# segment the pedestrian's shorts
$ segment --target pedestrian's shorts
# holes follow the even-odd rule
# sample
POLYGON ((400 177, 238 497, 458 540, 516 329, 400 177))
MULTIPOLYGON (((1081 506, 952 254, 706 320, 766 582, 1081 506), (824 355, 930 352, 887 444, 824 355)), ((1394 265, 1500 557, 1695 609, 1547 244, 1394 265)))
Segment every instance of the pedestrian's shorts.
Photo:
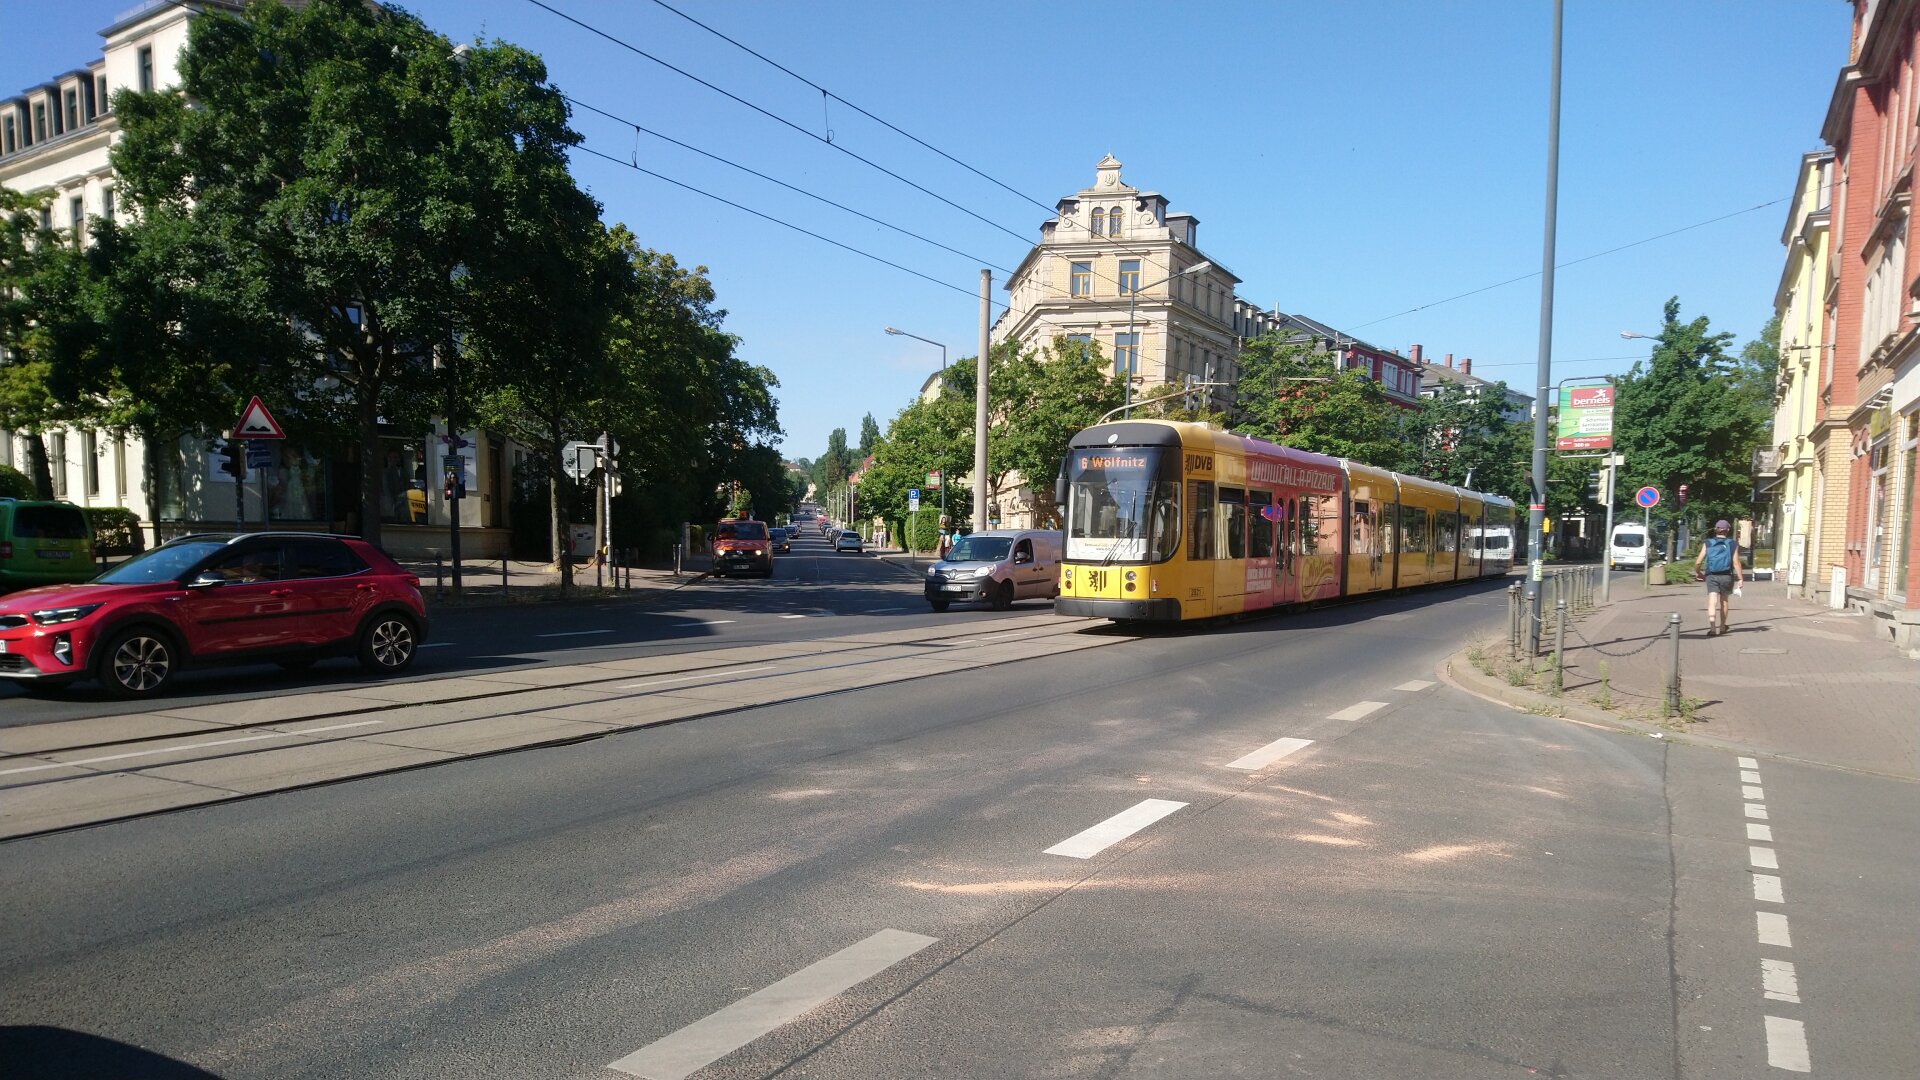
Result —
POLYGON ((1725 573, 1710 573, 1705 576, 1706 589, 1709 594, 1731 595, 1736 585, 1734 575, 1730 572, 1725 573))

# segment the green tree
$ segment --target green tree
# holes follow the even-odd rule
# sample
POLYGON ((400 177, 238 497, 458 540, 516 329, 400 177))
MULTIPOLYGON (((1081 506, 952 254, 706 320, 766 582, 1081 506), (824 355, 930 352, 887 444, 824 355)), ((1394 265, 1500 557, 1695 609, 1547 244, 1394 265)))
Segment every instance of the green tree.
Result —
POLYGON ((863 460, 872 453, 873 448, 881 436, 879 426, 870 412, 862 417, 858 451, 859 460, 863 460))
POLYGON ((1431 396, 1423 397, 1405 427, 1409 469, 1418 476, 1521 500, 1527 496, 1526 472, 1531 446, 1530 425, 1508 419, 1505 382, 1482 386, 1477 393, 1457 382, 1441 381, 1431 396))
POLYGON ((1090 344, 1061 337, 1043 349, 999 352, 989 376, 989 407, 993 421, 989 429, 990 472, 995 490, 1016 471, 1032 490, 1037 521, 1057 528, 1060 509, 1054 505, 1054 480, 1061 468, 1071 437, 1123 403, 1124 385, 1109 378, 1098 350, 1090 344))
MULTIPOLYGON (((455 51, 451 42, 397 8, 348 0, 312 0, 304 5, 251 4, 235 17, 209 12, 194 20, 180 58, 181 92, 118 93, 113 107, 124 135, 112 155, 122 199, 133 210, 136 249, 168 260, 153 281, 163 289, 190 293, 235 313, 261 312, 286 333, 253 333, 244 345, 274 347, 244 361, 268 366, 284 393, 276 410, 310 419, 315 430, 349 432, 360 462, 359 531, 379 540, 379 423, 422 428, 445 394, 430 361, 457 328, 505 340, 530 308, 493 308, 474 299, 513 293, 521 251, 540 251, 542 234, 557 225, 566 233, 578 196, 555 180, 566 175, 566 150, 579 139, 567 126, 566 104, 536 56, 495 42, 455 51), (219 282, 195 276, 208 264, 225 268, 219 282)), ((126 380, 136 390, 148 380, 144 370, 126 380)), ((135 354, 165 360, 169 352, 150 348, 135 354)))
POLYGON ((1409 446, 1403 437, 1404 411, 1390 402, 1379 384, 1362 376, 1357 370, 1338 370, 1332 357, 1305 344, 1270 335, 1248 343, 1241 355, 1235 405, 1241 419, 1234 427, 1238 433, 1303 450, 1351 459, 1375 467, 1404 470, 1409 467, 1409 446))
POLYGON ((38 498, 51 498, 54 492, 44 434, 73 418, 53 390, 53 359, 63 319, 54 309, 65 297, 65 288, 81 260, 53 229, 42 227, 42 212, 48 203, 46 196, 28 196, 0 186, 0 428, 26 437, 28 473, 38 498))
POLYGON ((940 392, 929 399, 916 398, 889 423, 886 433, 874 448, 874 465, 865 473, 860 494, 863 504, 890 521, 905 522, 909 489, 922 488, 921 519, 936 521, 942 493, 926 485, 929 472, 940 471, 945 489, 945 510, 954 522, 971 517, 971 492, 956 482, 972 468, 974 410, 971 393, 975 363, 970 357, 947 367, 942 375, 940 392))
POLYGON ((822 457, 820 464, 823 486, 829 488, 839 487, 845 482, 853 470, 854 462, 847 440, 846 428, 835 428, 830 432, 826 452, 822 457))
POLYGON ((1617 490, 1629 493, 1646 484, 1661 489, 1667 521, 1678 519, 1676 492, 1681 483, 1689 485, 1688 514, 1701 518, 1738 517, 1751 511, 1750 452, 1764 440, 1771 392, 1771 363, 1750 361, 1744 366, 1726 351, 1734 335, 1712 331, 1705 316, 1681 323, 1678 297, 1665 303, 1661 334, 1648 364, 1638 363, 1616 382, 1618 389, 1614 428, 1615 448, 1627 458, 1617 490))

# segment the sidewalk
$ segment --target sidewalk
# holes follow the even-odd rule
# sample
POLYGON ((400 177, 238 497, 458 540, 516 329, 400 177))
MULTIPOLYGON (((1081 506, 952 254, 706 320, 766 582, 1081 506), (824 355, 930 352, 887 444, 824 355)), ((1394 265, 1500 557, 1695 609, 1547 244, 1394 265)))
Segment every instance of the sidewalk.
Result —
MULTIPOLYGON (((420 577, 422 592, 430 607, 441 606, 555 601, 560 598, 560 575, 552 563, 509 559, 504 565, 502 561, 461 560, 462 582, 457 601, 453 594, 450 565, 429 560, 399 560, 404 568, 420 577)), ((608 567, 597 578, 594 564, 576 565, 569 597, 587 598, 648 589, 671 589, 694 580, 709 569, 709 558, 702 555, 686 561, 677 576, 672 566, 608 567)))
POLYGON ((1551 636, 1543 663, 1548 673, 1531 687, 1519 685, 1520 673, 1509 674, 1505 636, 1457 655, 1448 662, 1448 676, 1468 690, 1524 708, 1642 730, 1667 732, 1763 753, 1920 780, 1920 662, 1905 658, 1874 633, 1867 617, 1788 597, 1784 582, 1748 581, 1731 609, 1731 632, 1711 638, 1706 635, 1705 598, 1701 585, 1644 587, 1638 575, 1616 575, 1611 604, 1568 620, 1563 693, 1551 695, 1551 636), (1672 650, 1666 639, 1669 614, 1681 614, 1681 716, 1666 720, 1662 715, 1672 650))

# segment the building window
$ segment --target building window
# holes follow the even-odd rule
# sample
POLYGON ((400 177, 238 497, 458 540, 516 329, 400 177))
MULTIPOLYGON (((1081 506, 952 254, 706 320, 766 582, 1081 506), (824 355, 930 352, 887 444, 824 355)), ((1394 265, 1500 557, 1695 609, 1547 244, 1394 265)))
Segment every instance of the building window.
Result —
POLYGON ((42 206, 40 210, 40 227, 42 232, 51 232, 53 229, 53 220, 51 207, 50 206, 42 206))
POLYGON ((1140 260, 1124 260, 1120 261, 1119 286, 1119 291, 1124 294, 1137 293, 1140 287, 1140 275, 1141 265, 1140 260))
POLYGON ((140 47, 138 54, 138 87, 141 92, 151 92, 154 88, 153 50, 150 46, 140 47))
POLYGON ((33 105, 33 138, 35 142, 44 141, 47 137, 47 113, 45 101, 36 101, 33 105))
POLYGON ((66 435, 62 432, 55 432, 48 437, 49 445, 50 468, 53 494, 57 497, 65 497, 67 493, 66 458, 66 435))
POLYGON ((1109 213, 1107 233, 1109 237, 1120 237, 1122 233, 1122 225, 1123 213, 1121 209, 1116 207, 1109 213))
POLYGON ((1105 209, 1096 209, 1092 212, 1091 227, 1091 234, 1095 236, 1103 235, 1105 230, 1106 214, 1105 209))
POLYGON ((117 436, 114 445, 114 465, 115 487, 117 496, 124 498, 128 493, 128 474, 127 470, 126 441, 124 436, 117 436))
POLYGON ((0 152, 11 154, 16 150, 16 142, 15 121, 11 114, 0 118, 0 152))
POLYGON ((1116 375, 1134 376, 1138 374, 1138 365, 1137 348, 1140 335, 1137 331, 1130 333, 1115 333, 1114 338, 1115 361, 1114 370, 1116 375))
POLYGON ((82 434, 83 476, 85 494, 90 498, 98 497, 100 493, 100 468, 96 434, 90 431, 82 434))
POLYGON ((85 243, 85 214, 83 196, 75 195, 69 201, 69 215, 71 235, 73 242, 77 247, 85 243))
POLYGON ((70 87, 64 91, 65 117, 65 125, 67 130, 77 129, 81 124, 79 93, 78 87, 70 87))
POLYGON ((1070 285, 1070 294, 1075 297, 1087 297, 1092 295, 1092 262, 1075 262, 1071 264, 1070 285))
POLYGON ((114 189, 110 187, 102 188, 102 217, 111 223, 115 218, 116 206, 114 189))

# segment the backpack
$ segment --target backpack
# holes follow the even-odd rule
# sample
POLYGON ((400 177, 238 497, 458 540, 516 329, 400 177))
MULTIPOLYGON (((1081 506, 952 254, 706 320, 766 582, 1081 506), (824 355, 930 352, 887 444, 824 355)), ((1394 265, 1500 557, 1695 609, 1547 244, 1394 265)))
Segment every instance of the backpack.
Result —
POLYGON ((1735 544, 1731 537, 1709 537, 1706 542, 1707 552, 1705 566, 1707 573, 1731 573, 1735 544))

